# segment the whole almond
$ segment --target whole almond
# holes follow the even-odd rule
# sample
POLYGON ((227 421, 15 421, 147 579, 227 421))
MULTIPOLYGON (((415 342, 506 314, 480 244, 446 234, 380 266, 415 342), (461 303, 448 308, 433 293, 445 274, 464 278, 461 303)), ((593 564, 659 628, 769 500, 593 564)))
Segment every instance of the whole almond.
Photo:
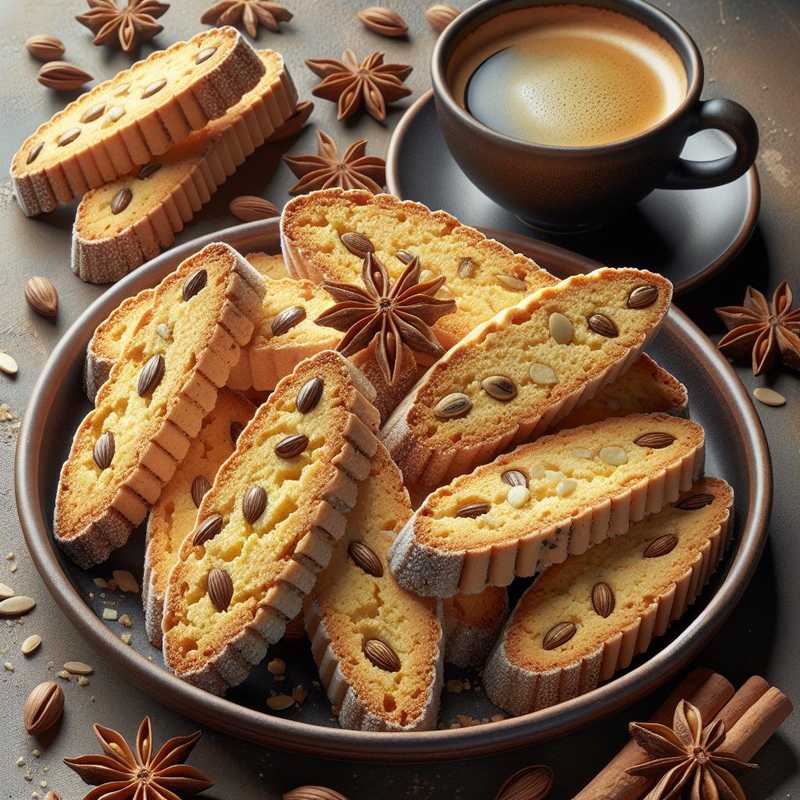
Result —
POLYGON ((385 7, 376 6, 364 9, 358 13, 358 17, 365 27, 371 31, 387 37, 399 38, 406 37, 408 30, 407 24, 397 12, 385 7))
POLYGON ((380 669, 389 672, 396 672, 400 670, 401 666, 400 660, 395 651, 387 644, 383 640, 373 638, 365 641, 363 650, 365 655, 372 664, 380 669))
POLYGON ((366 573, 375 577, 383 577, 383 567, 377 554, 367 545, 361 541, 356 540, 351 542, 348 548, 348 552, 354 563, 366 573))
POLYGON ((301 306, 291 306, 283 310, 272 319, 270 329, 273 336, 280 336, 286 333, 306 318, 306 310, 301 306))
POLYGON ((202 475, 198 475, 193 480, 190 492, 194 505, 199 508, 201 502, 204 496, 211 487, 211 484, 207 478, 202 475))
POLYGON ((651 541, 647 546, 643 552, 643 558, 657 558, 667 554, 674 549, 678 542, 678 537, 673 534, 664 534, 651 541))
POLYGON ((340 239, 343 245, 353 254, 360 258, 364 258, 369 253, 374 253, 375 249, 374 245, 368 237, 356 231, 351 231, 340 234, 340 239))
POLYGON ((523 472, 515 469, 511 469, 502 473, 501 478, 504 482, 510 486, 517 486, 528 487, 529 483, 527 475, 523 472))
POLYGON ((552 771, 549 767, 542 765, 536 765, 521 769, 510 777, 501 787, 494 800, 542 800, 549 795, 553 785, 554 776, 552 771))
POLYGON ((64 55, 65 49, 63 42, 56 37, 47 35, 36 35, 28 38, 25 43, 25 47, 33 57, 43 62, 48 62, 60 59, 64 55))
POLYGON ((542 642, 543 649, 547 650, 551 650, 561 646, 567 642, 574 636, 577 631, 576 624, 569 622, 560 622, 550 628, 544 636, 542 642))
POLYGON ((656 287, 651 285, 641 285, 633 289, 628 296, 627 307, 634 309, 640 309, 648 307, 654 303, 658 297, 658 291, 656 287))
POLYGON ((101 435, 96 441, 93 452, 93 457, 96 464, 101 470, 108 468, 112 463, 115 452, 115 440, 112 432, 108 430, 101 435))
POLYGON ((489 512, 491 506, 487 503, 472 503, 462 507, 457 511, 455 516, 459 518, 476 518, 489 512))
POLYGON ((23 714, 25 727, 29 734, 41 734, 52 728, 62 717, 64 705, 64 692, 55 682, 47 681, 36 686, 29 694, 24 705, 23 714))
POLYGON ((199 546, 212 539, 221 531, 224 524, 224 518, 218 513, 205 518, 196 528, 193 534, 192 543, 195 546, 199 546))
POLYGON ((39 276, 34 276, 27 281, 25 288, 25 296, 28 303, 38 314, 49 318, 56 317, 58 309, 58 296, 56 288, 48 278, 39 276))
POLYGON ((242 501, 242 513, 247 522, 251 524, 255 523, 262 514, 266 508, 268 499, 266 490, 262 487, 257 485, 252 485, 245 494, 242 501))
POLYGON ((620 334, 616 325, 607 315, 596 313, 589 316, 587 320, 588 327, 596 334, 609 338, 615 338, 620 334))
POLYGON ((275 447, 274 451, 280 458, 287 459, 293 458, 301 454, 307 447, 309 443, 308 437, 303 434, 293 434, 283 438, 275 447))
POLYGON ((9 375, 16 375, 18 371, 18 365, 15 359, 10 354, 0 351, 0 371, 9 375))
POLYGON ((316 407, 321 398, 324 386, 323 380, 316 376, 305 383, 298 393, 296 400, 296 410, 303 414, 308 413, 316 407))
POLYGON ((51 61, 40 68, 37 78, 40 84, 58 91, 74 91, 80 89, 87 83, 93 80, 92 75, 80 68, 65 61, 51 61))
POLYGON ((675 437, 671 434, 663 432, 648 432, 637 437, 633 443, 645 448, 656 449, 662 449, 669 446, 675 441, 675 437))
POLYGON ((332 789, 326 787, 314 785, 301 786, 283 794, 283 800, 348 800, 344 795, 332 789))
POLYGON ((207 584, 207 589, 209 597, 212 603, 218 611, 226 611, 232 599, 234 589, 232 580, 228 572, 223 569, 217 568, 213 568, 208 575, 207 584))
POLYGON ((243 195, 238 197, 231 201, 229 208, 231 214, 238 219, 245 222, 267 219, 279 216, 277 207, 272 203, 260 197, 256 196, 243 195))
POLYGON ((451 4, 432 4, 425 12, 425 16, 431 28, 437 32, 442 32, 461 12, 451 4))
POLYGON ((182 288, 182 300, 188 301, 200 292, 207 285, 208 272, 204 269, 200 269, 188 276, 182 288))
POLYGON ((148 359, 140 372, 137 383, 137 392, 139 396, 144 397, 153 393, 162 380, 165 372, 165 361, 162 354, 158 353, 148 359))
POLYGON ((696 493, 683 498, 675 504, 675 508, 683 510, 698 510, 710 504, 714 501, 714 497, 712 494, 704 493, 696 493))
POLYGON ((594 585, 591 594, 591 599, 592 605, 596 613, 603 618, 607 618, 613 612, 615 605, 615 596, 609 584, 605 582, 599 582, 594 585))
POLYGON ((472 400, 465 394, 460 392, 456 392, 445 396, 433 407, 433 414, 439 419, 444 420, 457 418, 466 415, 472 408, 472 400))

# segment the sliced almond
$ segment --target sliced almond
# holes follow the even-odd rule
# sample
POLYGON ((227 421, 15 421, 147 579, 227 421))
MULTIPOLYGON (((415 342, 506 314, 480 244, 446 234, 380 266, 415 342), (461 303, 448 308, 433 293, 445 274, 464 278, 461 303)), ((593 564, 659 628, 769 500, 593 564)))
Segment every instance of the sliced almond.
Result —
POLYGON ((69 661, 64 663, 63 668, 69 673, 73 675, 91 675, 94 671, 93 667, 83 662, 77 661, 69 661))
POLYGON ((31 611, 36 605, 35 599, 22 595, 16 595, 0 601, 0 617, 6 617, 23 615, 31 611))
POLYGON ((26 656, 30 655, 38 649, 42 641, 41 636, 37 634, 33 634, 24 640, 20 647, 20 651, 26 656))

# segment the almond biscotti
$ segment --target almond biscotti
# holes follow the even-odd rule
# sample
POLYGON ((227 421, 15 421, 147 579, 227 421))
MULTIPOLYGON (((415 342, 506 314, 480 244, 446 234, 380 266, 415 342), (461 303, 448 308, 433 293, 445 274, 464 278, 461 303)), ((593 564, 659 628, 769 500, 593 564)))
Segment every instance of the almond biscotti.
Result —
POLYGON ((260 251, 255 251, 246 254, 245 257, 252 266, 257 269, 262 276, 277 279, 288 277, 283 258, 282 253, 270 254, 260 251))
POLYGON ((230 26, 201 32, 186 42, 179 42, 165 50, 156 52, 87 92, 43 124, 25 140, 11 161, 11 178, 20 207, 27 216, 49 211, 150 161, 224 113, 257 84, 264 72, 264 65, 242 35, 230 26))
POLYGON ((198 436, 191 442, 188 453, 150 511, 147 524, 142 596, 145 615, 145 628, 148 638, 153 645, 160 648, 163 604, 169 573, 176 560, 181 545, 187 534, 194 529, 198 508, 203 497, 210 487, 220 466, 233 452, 238 435, 255 413, 256 407, 243 397, 227 389, 219 391, 216 406, 205 418, 198 436))
POLYGON ((630 664, 634 656, 647 651, 654 637, 662 635, 694 602, 720 561, 728 537, 733 495, 725 481, 709 478, 698 482, 673 505, 631 527, 627 534, 601 543, 589 551, 548 569, 523 595, 510 618, 484 672, 484 685, 490 701, 513 714, 522 714, 562 702, 591 690, 630 664))
POLYGON ((304 615, 313 654, 330 701, 337 710, 341 727, 363 730, 428 730, 436 727, 442 680, 443 630, 436 601, 418 597, 398 587, 387 567, 386 555, 393 538, 413 511, 401 475, 382 444, 375 453, 369 477, 361 488, 355 509, 350 513, 345 532, 329 564, 306 601, 304 615))
POLYGON ((456 475, 466 473, 513 445, 530 439, 553 427, 567 414, 625 371, 660 325, 669 307, 673 287, 664 277, 643 270, 602 268, 586 275, 576 275, 556 285, 539 290, 500 313, 462 339, 433 366, 387 422, 382 433, 386 445, 402 471, 407 485, 416 492, 430 492, 456 475))
POLYGON ((437 294, 440 299, 455 299, 458 310, 440 319, 433 327, 443 346, 450 347, 478 325, 537 289, 557 283, 557 279, 529 259, 512 251, 442 211, 433 212, 419 203, 404 201, 387 194, 376 195, 358 190, 325 189, 297 197, 285 205, 281 218, 281 241, 287 268, 292 275, 317 281, 358 282, 367 249, 376 253, 394 282, 405 268, 409 255, 419 256, 423 272, 431 272, 423 280, 444 276, 447 281, 437 294))
POLYGON ((463 594, 447 598, 443 602, 445 633, 445 661, 463 668, 479 668, 483 666, 508 615, 509 606, 508 593, 505 587, 488 586, 478 594, 463 594))
POLYGON ((256 86, 220 117, 189 136, 167 152, 124 177, 86 192, 78 207, 72 233, 72 271, 83 280, 92 283, 112 283, 174 243, 175 236, 241 163, 279 129, 293 113, 297 100, 297 93, 281 56, 271 50, 262 50, 257 53, 264 67, 264 73, 256 86))
POLYGON ((487 585, 506 586, 517 576, 532 576, 545 564, 562 562, 569 554, 579 554, 608 537, 623 533, 635 522, 677 500, 680 491, 688 490, 703 470, 704 434, 701 427, 692 421, 664 414, 646 414, 615 418, 553 434, 516 449, 437 490, 426 499, 395 540, 389 555, 390 568, 401 585, 421 595, 447 597, 459 593, 478 593, 487 585))
POLYGON ((125 543, 132 529, 140 524, 188 451, 190 442, 199 432, 204 417, 216 404, 218 389, 225 385, 230 369, 252 334, 264 287, 262 279, 241 256, 225 244, 212 244, 186 260, 157 287, 150 306, 137 323, 134 332, 97 395, 95 408, 86 416, 76 432, 68 458, 61 471, 54 518, 55 540, 83 568, 104 561, 112 551, 125 543))
POLYGON ((344 533, 347 513, 356 505, 358 484, 368 476, 371 458, 377 447, 378 414, 371 402, 373 388, 349 362, 334 351, 326 351, 302 363, 283 380, 240 435, 233 455, 223 464, 199 508, 195 530, 185 539, 169 579, 163 619, 163 647, 165 663, 180 677, 218 695, 246 678, 252 666, 263 659, 268 646, 283 637, 286 623, 298 614, 320 571, 327 566, 336 542, 344 533))

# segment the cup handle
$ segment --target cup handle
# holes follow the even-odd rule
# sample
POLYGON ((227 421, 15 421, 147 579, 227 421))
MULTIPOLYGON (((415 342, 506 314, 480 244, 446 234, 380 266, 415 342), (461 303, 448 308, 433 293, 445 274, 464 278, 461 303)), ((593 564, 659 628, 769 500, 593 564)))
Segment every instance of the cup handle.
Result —
POLYGON ((745 108, 730 99, 713 99, 700 102, 692 120, 691 134, 707 129, 721 130, 733 139, 736 148, 732 154, 706 161, 699 161, 680 158, 658 186, 664 189, 689 189, 713 187, 728 183, 738 178, 748 170, 756 158, 759 142, 758 128, 753 118, 745 108))

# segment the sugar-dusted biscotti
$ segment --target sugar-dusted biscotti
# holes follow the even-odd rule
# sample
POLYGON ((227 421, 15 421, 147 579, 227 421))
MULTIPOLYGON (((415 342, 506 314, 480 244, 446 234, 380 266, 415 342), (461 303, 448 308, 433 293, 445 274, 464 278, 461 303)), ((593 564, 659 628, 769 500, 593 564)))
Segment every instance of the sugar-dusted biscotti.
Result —
POLYGON ((82 280, 93 283, 112 283, 174 243, 175 236, 243 161, 278 130, 293 113, 297 100, 296 91, 281 56, 273 51, 263 50, 257 53, 266 70, 259 82, 222 116, 195 132, 165 153, 124 177, 86 192, 78 207, 72 233, 72 269, 82 280))
POLYGON ((498 453, 552 428, 575 407, 592 397, 633 363, 644 345, 657 330, 669 307, 672 291, 669 280, 645 270, 602 268, 586 275, 576 275, 556 285, 538 290, 472 331, 433 365, 384 426, 382 433, 386 445, 403 472, 407 486, 425 493, 493 458, 498 453))
POLYGON ((392 280, 396 280, 406 265, 402 259, 408 253, 419 256, 422 269, 432 272, 431 278, 445 276, 446 282, 436 295, 441 299, 455 299, 457 311, 441 318, 433 327, 442 344, 449 347, 502 309, 515 304, 532 291, 556 283, 557 279, 529 259, 512 251, 442 211, 432 212, 425 206, 386 194, 375 195, 361 190, 326 189, 299 196, 285 205, 281 218, 281 241, 287 268, 292 275, 317 281, 328 280, 350 283, 357 282, 361 274, 364 246, 371 247, 385 266, 392 280), (360 234, 354 246, 351 236, 342 241, 342 234, 360 234))
POLYGON ((140 524, 188 451, 191 440, 199 433, 204 416, 216 405, 218 389, 226 384, 231 366, 251 337, 265 287, 259 274, 228 245, 213 243, 189 258, 162 281, 97 396, 95 407, 84 419, 75 434, 68 459, 62 468, 56 499, 54 531, 57 542, 83 568, 102 561, 126 541, 132 529, 140 524))
POLYGON ((233 452, 238 435, 255 413, 256 407, 245 398, 227 388, 219 391, 215 407, 204 419, 200 432, 191 442, 188 453, 150 511, 147 523, 142 598, 145 615, 145 629, 149 640, 156 648, 161 646, 162 609, 169 575, 184 539, 194 528, 199 504, 211 485, 220 466, 233 452))
POLYGON ((305 603, 304 614, 312 650, 323 683, 342 727, 360 730, 428 730, 436 727, 442 680, 443 628, 436 600, 420 598, 399 587, 386 566, 386 555, 392 540, 412 511, 401 474, 381 444, 373 457, 370 475, 361 488, 356 506, 349 516, 346 530, 331 559, 305 603))
POLYGON ((463 668, 479 668, 483 666, 508 615, 509 606, 508 593, 505 587, 488 586, 478 594, 462 594, 447 598, 443 602, 445 633, 445 661, 463 668))
POLYGON ((664 414, 643 414, 611 419, 553 434, 519 447, 430 494, 399 534, 390 551, 390 567, 401 585, 424 596, 448 597, 458 593, 477 593, 487 585, 506 586, 517 576, 532 576, 545 564, 562 562, 569 554, 579 554, 606 538, 626 532, 631 524, 677 500, 680 491, 687 490, 703 471, 704 435, 702 428, 692 421, 664 414))
POLYGON ((242 35, 230 26, 202 32, 187 41, 156 52, 87 92, 54 115, 25 140, 11 161, 11 178, 20 207, 29 216, 51 210, 150 161, 224 113, 257 84, 264 72, 264 65, 242 35))
POLYGON ((550 568, 525 592, 512 614, 484 670, 484 685, 490 701, 513 714, 522 714, 561 702, 591 690, 631 663, 633 657, 648 650, 655 636, 659 636, 695 602, 724 552, 731 517, 732 489, 723 481, 711 478, 699 481, 673 505, 631 527, 628 533, 597 545, 589 551, 550 568))
POLYGON ((334 351, 326 351, 303 362, 279 384, 238 438, 236 450, 220 469, 199 507, 195 530, 186 537, 169 579, 163 619, 163 649, 166 665, 184 679, 218 695, 246 678, 252 667, 264 658, 268 646, 283 637, 286 623, 300 612, 304 598, 312 588, 319 572, 327 566, 336 542, 344 535, 346 515, 356 504, 359 483, 368 476, 371 458, 377 447, 378 414, 370 400, 373 388, 349 362, 334 351))

